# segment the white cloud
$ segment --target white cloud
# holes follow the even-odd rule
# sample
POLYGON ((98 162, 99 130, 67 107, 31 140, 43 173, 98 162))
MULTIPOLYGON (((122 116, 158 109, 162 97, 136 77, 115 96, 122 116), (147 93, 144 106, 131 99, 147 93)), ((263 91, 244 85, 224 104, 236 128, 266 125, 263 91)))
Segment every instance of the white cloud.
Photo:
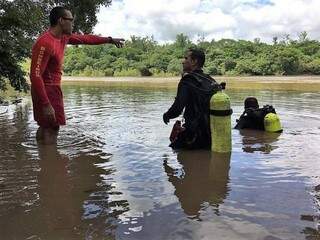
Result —
POLYGON ((207 40, 226 38, 245 39, 252 40, 259 37, 262 41, 270 42, 274 36, 280 37, 288 34, 295 38, 299 32, 307 31, 312 38, 320 38, 320 20, 318 11, 320 8, 320 1, 316 0, 201 0, 120 0, 113 0, 112 7, 102 7, 98 15, 98 23, 94 31, 100 34, 128 38, 132 35, 141 36, 154 36, 155 40, 162 42, 170 41, 174 40, 176 35, 180 33, 184 33, 194 40, 200 35, 205 36, 207 40))

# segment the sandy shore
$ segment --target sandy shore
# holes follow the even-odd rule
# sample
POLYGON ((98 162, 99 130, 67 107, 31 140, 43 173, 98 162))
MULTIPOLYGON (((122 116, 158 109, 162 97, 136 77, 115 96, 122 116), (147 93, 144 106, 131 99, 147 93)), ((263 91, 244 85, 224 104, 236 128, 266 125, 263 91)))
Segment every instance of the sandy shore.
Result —
MULTIPOLYGON (((320 76, 261 76, 239 77, 218 76, 214 78, 219 82, 226 81, 228 89, 247 89, 284 90, 307 91, 320 91, 320 76)), ((62 79, 64 85, 76 84, 87 85, 101 85, 124 86, 147 87, 155 88, 156 87, 160 87, 171 88, 176 87, 180 77, 76 77, 64 76, 62 79)))
MULTIPOLYGON (((320 83, 320 76, 250 76, 246 77, 240 76, 239 77, 235 76, 213 76, 216 80, 220 81, 235 82, 241 81, 242 82, 251 82, 268 83, 272 82, 283 83, 320 83)), ((148 82, 152 83, 169 82, 175 82, 179 81, 180 77, 89 77, 67 76, 62 76, 63 81, 87 81, 110 82, 148 82)))
POLYGON ((74 82, 79 82, 77 81, 86 82, 128 82, 147 83, 145 82, 152 83, 159 83, 176 82, 181 78, 177 77, 89 77, 67 76, 63 76, 61 81, 74 82))

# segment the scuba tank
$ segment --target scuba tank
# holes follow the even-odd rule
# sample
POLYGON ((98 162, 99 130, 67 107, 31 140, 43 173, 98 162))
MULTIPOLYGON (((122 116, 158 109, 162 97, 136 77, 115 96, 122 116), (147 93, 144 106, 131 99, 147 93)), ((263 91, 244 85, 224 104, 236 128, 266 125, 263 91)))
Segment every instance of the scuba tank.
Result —
MULTIPOLYGON (((230 107, 230 97, 221 90, 220 90, 211 97, 210 104, 210 116, 211 142, 211 147, 212 151, 217 152, 231 152, 232 148, 231 129, 231 120, 232 110, 230 107)), ((225 89, 225 83, 221 83, 222 89, 225 89)))
POLYGON ((264 120, 264 125, 265 131, 270 132, 282 132, 282 129, 279 116, 275 113, 269 113, 265 115, 264 120))

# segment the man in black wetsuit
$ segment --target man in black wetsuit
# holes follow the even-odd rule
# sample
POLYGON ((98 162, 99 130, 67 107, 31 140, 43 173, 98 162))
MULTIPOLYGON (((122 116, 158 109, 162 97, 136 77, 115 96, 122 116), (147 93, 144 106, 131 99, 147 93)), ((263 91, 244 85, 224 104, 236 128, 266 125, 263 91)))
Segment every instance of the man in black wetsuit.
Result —
POLYGON ((168 111, 163 114, 163 120, 165 124, 168 124, 169 120, 178 117, 184 109, 184 115, 185 122, 183 126, 184 130, 180 132, 175 140, 169 145, 174 149, 211 149, 211 137, 209 112, 211 96, 221 87, 213 78, 203 72, 202 68, 205 61, 205 55, 203 51, 198 49, 189 49, 186 53, 182 63, 183 67, 183 75, 178 85, 177 95, 174 102, 168 111))
POLYGON ((244 111, 243 113, 237 121, 237 125, 233 128, 238 129, 252 129, 265 131, 264 123, 264 120, 265 116, 269 113, 276 113, 275 109, 270 105, 266 105, 262 107, 264 108, 259 108, 258 100, 254 97, 247 97, 244 102, 244 111))

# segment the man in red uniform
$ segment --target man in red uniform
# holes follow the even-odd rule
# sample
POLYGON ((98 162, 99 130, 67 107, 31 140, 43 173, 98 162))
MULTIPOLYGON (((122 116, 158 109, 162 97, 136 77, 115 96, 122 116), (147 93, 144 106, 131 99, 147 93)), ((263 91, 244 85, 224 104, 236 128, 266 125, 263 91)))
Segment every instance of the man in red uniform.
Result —
POLYGON ((34 118, 37 122, 39 126, 37 133, 37 140, 42 140, 46 143, 51 143, 55 142, 59 129, 60 125, 66 125, 63 101, 63 97, 61 89, 61 83, 62 67, 64 55, 64 49, 67 44, 88 44, 93 45, 109 43, 114 44, 118 47, 122 47, 124 39, 97 36, 93 35, 88 35, 72 34, 73 20, 72 12, 63 7, 56 7, 51 10, 49 18, 50 22, 50 28, 37 39, 32 49, 32 57, 30 74, 31 82, 31 92, 33 104, 34 118))

